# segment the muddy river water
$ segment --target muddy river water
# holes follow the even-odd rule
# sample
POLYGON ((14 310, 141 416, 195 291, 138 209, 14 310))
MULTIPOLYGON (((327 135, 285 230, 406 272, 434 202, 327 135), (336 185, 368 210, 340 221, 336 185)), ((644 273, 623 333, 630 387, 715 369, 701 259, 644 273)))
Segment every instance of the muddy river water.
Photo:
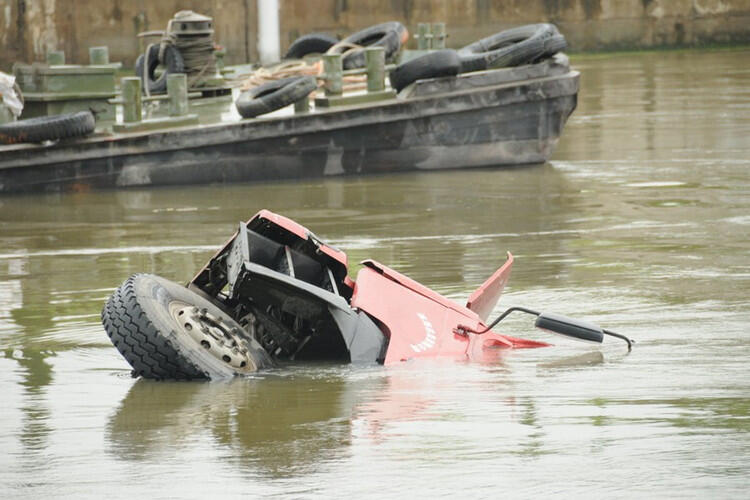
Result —
POLYGON ((582 74, 579 103, 549 164, 531 167, 426 173, 302 182, 0 198, 0 498, 187 498, 224 496, 321 498, 470 497, 740 497, 750 488, 750 173, 750 49, 580 56, 572 60, 582 74), (315 365, 287 368, 229 383, 156 383, 129 378, 129 367, 109 343, 98 317, 107 295, 132 272, 153 272, 183 283, 232 232, 237 223, 265 207, 294 218, 346 251, 355 273, 360 259, 374 258, 460 302, 504 261, 506 249, 516 255, 513 277, 495 313, 515 304, 589 319, 638 340, 631 354, 614 338, 597 347, 543 334, 522 315, 502 322, 504 333, 554 342, 554 348, 500 352, 487 363, 415 362, 386 368, 315 365))

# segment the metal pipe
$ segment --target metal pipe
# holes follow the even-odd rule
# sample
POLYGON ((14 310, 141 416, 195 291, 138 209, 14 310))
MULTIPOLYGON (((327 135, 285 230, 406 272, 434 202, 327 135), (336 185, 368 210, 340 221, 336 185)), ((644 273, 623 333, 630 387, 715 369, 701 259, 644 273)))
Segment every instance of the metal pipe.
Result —
POLYGON ((266 64, 276 62, 280 60, 280 38, 279 15, 279 4, 278 0, 257 0, 258 16, 258 51, 261 64, 266 64))
MULTIPOLYGON (((342 71, 343 76, 360 75, 367 74, 368 72, 367 67, 363 67, 359 68, 355 68, 342 71)), ((384 70, 387 74, 398 66, 395 64, 387 64, 384 66, 384 70)))

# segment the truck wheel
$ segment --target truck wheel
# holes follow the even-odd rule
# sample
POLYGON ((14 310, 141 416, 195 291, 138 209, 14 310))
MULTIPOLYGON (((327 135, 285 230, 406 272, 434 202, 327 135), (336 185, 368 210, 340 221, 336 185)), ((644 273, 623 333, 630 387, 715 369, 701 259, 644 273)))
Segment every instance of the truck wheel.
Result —
POLYGON ((135 274, 124 282, 109 298, 102 312, 102 323, 112 343, 133 368, 133 376, 154 379, 216 379, 248 374, 273 365, 273 361, 264 349, 234 320, 208 300, 182 286, 158 276, 147 274, 135 274))

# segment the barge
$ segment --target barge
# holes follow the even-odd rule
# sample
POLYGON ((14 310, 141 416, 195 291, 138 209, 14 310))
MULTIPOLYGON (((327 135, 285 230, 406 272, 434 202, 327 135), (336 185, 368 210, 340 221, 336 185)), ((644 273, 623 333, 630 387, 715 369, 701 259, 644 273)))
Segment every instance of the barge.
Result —
POLYGON ((402 89, 380 91, 380 99, 326 107, 322 98, 313 109, 283 109, 268 115, 244 119, 238 116, 231 100, 219 100, 217 112, 210 113, 216 120, 186 120, 165 128, 130 128, 100 129, 88 137, 33 144, 0 145, 0 194, 91 190, 95 189, 299 179, 326 176, 542 163, 548 159, 558 141, 565 122, 576 106, 580 74, 570 68, 567 56, 560 52, 537 63, 416 80, 402 89))

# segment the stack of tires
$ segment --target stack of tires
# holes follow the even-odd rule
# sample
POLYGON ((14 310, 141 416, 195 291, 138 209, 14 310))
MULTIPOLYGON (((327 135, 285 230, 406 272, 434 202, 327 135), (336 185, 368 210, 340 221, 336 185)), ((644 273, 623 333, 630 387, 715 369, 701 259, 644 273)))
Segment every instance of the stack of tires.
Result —
MULTIPOLYGON (((365 55, 363 47, 384 47, 386 61, 391 62, 395 61, 402 47, 408 39, 408 31, 400 22, 387 22, 361 30, 340 41, 326 33, 314 33, 302 36, 293 42, 285 55, 285 59, 299 59, 311 54, 319 54, 332 51, 343 54, 342 65, 344 69, 351 69, 365 66, 365 55)), ((244 92, 240 95, 235 104, 240 115, 244 118, 256 117, 280 109, 308 96, 317 86, 316 78, 309 76, 297 76, 282 79, 264 84, 244 92)))
MULTIPOLYGON (((477 41, 458 50, 436 50, 399 65, 389 75, 391 86, 399 92, 413 82, 420 79, 453 76, 464 73, 535 63, 547 58, 566 48, 566 40, 554 25, 545 23, 522 26, 503 31, 477 41)), ((300 37, 291 44, 286 54, 287 59, 304 57, 310 54, 318 54, 332 51, 344 54, 342 62, 344 70, 365 66, 365 54, 361 47, 378 46, 385 48, 386 61, 393 63, 408 40, 409 33, 402 24, 394 21, 376 25, 357 32, 340 41, 326 33, 314 33, 300 37)), ((299 76, 284 79, 262 85, 241 94, 235 105, 243 118, 255 117, 279 109, 305 97, 316 88, 315 78, 299 76)))
POLYGON ((391 87, 399 91, 418 79, 452 76, 463 73, 535 63, 547 58, 566 48, 566 41, 553 24, 542 23, 522 26, 503 31, 477 41, 458 50, 441 50, 430 52, 400 65, 390 72, 391 87))
POLYGON ((383 47, 385 51, 386 62, 395 62, 399 53, 408 40, 409 34, 405 26, 399 22, 392 21, 375 25, 359 31, 339 41, 333 36, 323 33, 314 33, 302 36, 294 41, 290 46, 285 56, 286 59, 298 59, 310 54, 320 54, 328 52, 333 48, 334 53, 344 53, 342 64, 344 69, 360 68, 365 66, 365 60, 364 47, 383 47))

